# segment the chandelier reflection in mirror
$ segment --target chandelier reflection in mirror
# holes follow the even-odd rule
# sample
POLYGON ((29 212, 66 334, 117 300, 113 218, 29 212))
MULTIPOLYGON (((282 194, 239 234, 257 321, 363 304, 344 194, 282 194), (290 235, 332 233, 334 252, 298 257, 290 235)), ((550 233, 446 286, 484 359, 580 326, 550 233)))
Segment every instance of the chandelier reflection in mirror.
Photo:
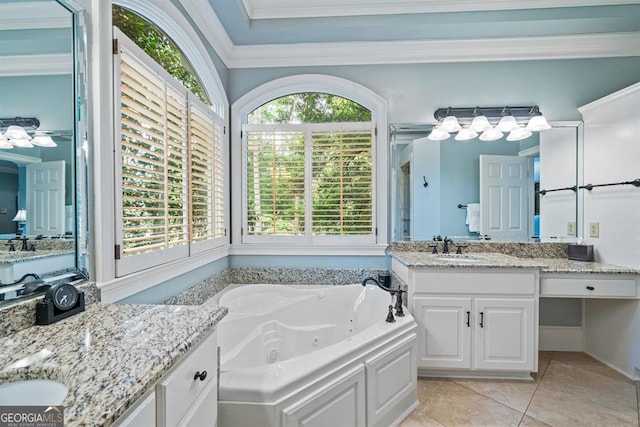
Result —
POLYGON ((17 117, 13 118, 0 118, 0 149, 11 149, 15 147, 24 148, 32 148, 36 146, 43 147, 56 147, 57 145, 47 132, 37 130, 40 124, 38 118, 28 118, 17 117))
POLYGON ((545 130, 552 128, 540 111, 538 106, 506 107, 440 108, 433 113, 439 124, 428 134, 428 139, 438 141, 448 139, 452 133, 456 133, 455 140, 469 140, 478 137, 483 141, 492 141, 500 139, 507 133, 507 141, 517 141, 525 139, 531 136, 533 132, 545 130))

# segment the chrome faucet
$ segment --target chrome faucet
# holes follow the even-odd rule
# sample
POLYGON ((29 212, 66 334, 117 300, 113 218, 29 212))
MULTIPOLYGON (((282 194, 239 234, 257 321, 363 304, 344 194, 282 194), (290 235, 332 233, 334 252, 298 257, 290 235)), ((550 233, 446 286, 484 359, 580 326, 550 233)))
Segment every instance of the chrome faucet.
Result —
POLYGON ((453 243, 453 241, 447 237, 445 235, 443 242, 443 246, 442 253, 444 254, 448 254, 449 252, 449 243, 453 243))

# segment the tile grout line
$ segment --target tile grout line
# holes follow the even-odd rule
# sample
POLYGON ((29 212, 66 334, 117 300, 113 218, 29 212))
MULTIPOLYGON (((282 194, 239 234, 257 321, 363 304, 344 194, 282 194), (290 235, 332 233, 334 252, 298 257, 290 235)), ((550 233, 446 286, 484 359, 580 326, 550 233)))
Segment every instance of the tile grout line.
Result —
MULTIPOLYGON (((524 420, 524 417, 527 416, 527 412, 545 376, 550 365, 553 360, 555 353, 556 352, 552 352, 551 357, 545 368, 543 373, 539 380, 537 385, 523 413, 522 419, 520 421, 519 426, 521 425, 524 420)), ((544 423, 545 422, 534 417, 528 416, 530 417, 544 423)))

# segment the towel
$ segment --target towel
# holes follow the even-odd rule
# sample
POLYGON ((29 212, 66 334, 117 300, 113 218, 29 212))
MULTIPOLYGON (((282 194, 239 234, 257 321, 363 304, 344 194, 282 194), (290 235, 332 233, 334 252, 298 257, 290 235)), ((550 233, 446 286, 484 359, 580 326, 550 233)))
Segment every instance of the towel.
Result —
POLYGON ((467 205, 466 225, 468 225, 470 232, 480 232, 480 203, 472 203, 467 205))

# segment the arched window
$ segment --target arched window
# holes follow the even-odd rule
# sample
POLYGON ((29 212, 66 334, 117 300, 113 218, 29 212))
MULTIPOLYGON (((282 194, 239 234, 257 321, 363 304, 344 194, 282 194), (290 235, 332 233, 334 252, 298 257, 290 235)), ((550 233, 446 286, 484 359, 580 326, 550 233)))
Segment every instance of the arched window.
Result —
MULTIPOLYGON (((378 148, 374 117, 381 113, 333 90, 325 92, 319 91, 299 91, 272 98, 250 110, 245 106, 244 123, 242 127, 242 167, 244 179, 242 237, 242 243, 280 243, 309 245, 354 244, 375 244, 377 240, 377 210, 378 202, 376 165, 378 148)), ((253 100, 253 105, 261 101, 259 97, 253 100)))
POLYGON ((116 193, 116 276, 121 276, 181 259, 227 244, 225 211, 225 122, 212 106, 201 83, 176 45, 155 25, 124 9, 114 6, 114 22, 123 26, 133 36, 133 40, 116 27, 113 34, 117 49, 114 64, 116 110, 116 166, 114 172, 116 193))

